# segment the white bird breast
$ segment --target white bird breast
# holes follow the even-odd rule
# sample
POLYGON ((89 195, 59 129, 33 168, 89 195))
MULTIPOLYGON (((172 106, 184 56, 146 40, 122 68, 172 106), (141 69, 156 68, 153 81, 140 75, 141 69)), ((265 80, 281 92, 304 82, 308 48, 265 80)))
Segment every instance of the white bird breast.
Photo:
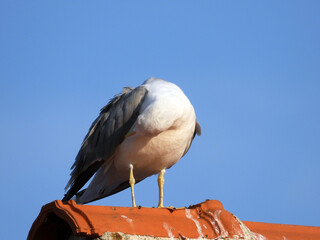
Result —
POLYGON ((192 139, 195 128, 196 118, 194 110, 189 100, 177 86, 168 82, 162 82, 149 84, 149 86, 147 81, 146 86, 148 90, 148 94, 141 108, 141 113, 138 118, 133 129, 136 134, 126 138, 118 147, 114 156, 114 162, 116 170, 127 175, 131 163, 134 168, 134 174, 136 179, 142 179, 151 175, 156 174, 162 170, 169 168, 177 162, 183 155, 186 148, 192 139))

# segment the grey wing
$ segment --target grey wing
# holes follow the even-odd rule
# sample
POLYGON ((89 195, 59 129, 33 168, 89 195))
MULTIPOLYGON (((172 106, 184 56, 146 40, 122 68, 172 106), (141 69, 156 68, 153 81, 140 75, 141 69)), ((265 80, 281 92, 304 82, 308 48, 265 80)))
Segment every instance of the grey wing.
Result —
POLYGON ((109 160, 112 155, 119 144, 124 140, 125 136, 129 131, 135 122, 139 114, 140 108, 147 93, 147 90, 142 85, 134 89, 130 88, 124 88, 123 92, 115 96, 106 106, 102 108, 100 114, 91 126, 88 133, 85 137, 72 167, 71 177, 65 189, 69 189, 62 201, 66 201, 72 198, 98 170, 104 162, 109 160))

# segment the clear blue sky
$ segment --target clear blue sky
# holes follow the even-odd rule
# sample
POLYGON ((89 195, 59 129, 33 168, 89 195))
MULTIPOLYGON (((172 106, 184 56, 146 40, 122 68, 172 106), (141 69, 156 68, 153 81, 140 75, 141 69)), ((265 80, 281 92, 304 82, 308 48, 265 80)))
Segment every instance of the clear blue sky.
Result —
MULTIPOLYGON (((24 239, 43 204, 62 198, 74 158, 91 123, 108 100, 125 86, 137 86, 150 76, 160 77, 175 83, 183 89, 195 107, 198 119, 202 126, 202 136, 196 138, 188 154, 166 174, 165 193, 165 204, 180 207, 198 203, 207 199, 219 199, 225 208, 243 220, 319 226, 320 210, 320 33, 320 1, 314 1, 146 1, 13 1, 1 0, 0 5, 0 123, 1 199, 1 239, 9 239, 13 232, 17 239, 24 239)), ((136 186, 136 203, 145 206, 155 206, 158 200, 156 177, 151 177, 136 186)), ((116 195, 94 203, 101 205, 131 206, 130 191, 126 190, 116 195)))

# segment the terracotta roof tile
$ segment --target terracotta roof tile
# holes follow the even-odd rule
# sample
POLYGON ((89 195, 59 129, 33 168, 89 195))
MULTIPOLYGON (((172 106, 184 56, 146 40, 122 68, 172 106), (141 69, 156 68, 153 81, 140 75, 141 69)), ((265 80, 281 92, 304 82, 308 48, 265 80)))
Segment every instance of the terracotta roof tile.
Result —
POLYGON ((163 208, 161 209, 140 207, 142 208, 101 206, 83 205, 78 205, 73 201, 69 201, 65 204, 58 200, 41 207, 41 212, 31 227, 28 238, 30 240, 45 239, 49 240, 54 239, 64 239, 70 233, 75 236, 82 236, 90 238, 98 237, 106 233, 122 233, 132 235, 178 238, 197 238, 201 237, 211 239, 219 237, 222 239, 229 238, 237 239, 241 238, 250 239, 264 239, 263 237, 270 239, 320 239, 320 227, 311 227, 287 225, 249 222, 242 222, 229 212, 225 210, 220 202, 216 200, 210 200, 187 208, 177 209, 163 208))
POLYGON ((247 221, 243 221, 244 224, 253 232, 258 233, 263 236, 267 239, 278 240, 320 240, 320 227, 307 226, 295 225, 279 224, 269 223, 255 222, 247 221))

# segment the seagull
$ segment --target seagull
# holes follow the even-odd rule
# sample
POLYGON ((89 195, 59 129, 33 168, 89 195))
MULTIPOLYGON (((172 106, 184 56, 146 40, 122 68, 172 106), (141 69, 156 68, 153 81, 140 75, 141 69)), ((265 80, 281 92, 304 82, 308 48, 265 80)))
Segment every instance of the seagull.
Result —
POLYGON ((79 204, 85 204, 117 193, 127 188, 131 187, 132 206, 136 207, 134 192, 134 185, 152 175, 158 174, 159 198, 158 208, 163 208, 163 188, 165 171, 174 165, 187 153, 196 134, 201 136, 201 127, 197 121, 194 108, 182 90, 176 85, 165 80, 152 77, 143 82, 143 84, 135 88, 125 87, 122 92, 114 96, 107 105, 102 108, 99 115, 93 123, 84 139, 71 170, 70 179, 65 189, 66 193, 62 201, 74 200, 79 204), (92 177, 94 177, 86 189, 80 190, 92 177))

